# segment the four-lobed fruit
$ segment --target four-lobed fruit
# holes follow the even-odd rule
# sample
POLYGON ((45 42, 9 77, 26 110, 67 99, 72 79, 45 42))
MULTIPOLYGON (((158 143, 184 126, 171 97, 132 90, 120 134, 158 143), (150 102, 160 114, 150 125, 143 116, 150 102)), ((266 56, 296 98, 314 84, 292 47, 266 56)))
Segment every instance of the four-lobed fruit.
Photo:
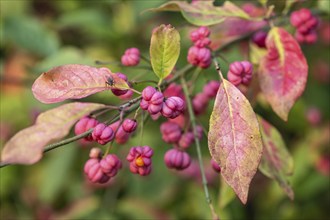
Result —
POLYGON ((136 147, 132 147, 129 152, 129 153, 126 158, 129 163, 130 163, 129 167, 131 172, 143 176, 149 175, 152 169, 152 162, 151 158, 153 155, 153 149, 148 146, 138 146, 136 147))

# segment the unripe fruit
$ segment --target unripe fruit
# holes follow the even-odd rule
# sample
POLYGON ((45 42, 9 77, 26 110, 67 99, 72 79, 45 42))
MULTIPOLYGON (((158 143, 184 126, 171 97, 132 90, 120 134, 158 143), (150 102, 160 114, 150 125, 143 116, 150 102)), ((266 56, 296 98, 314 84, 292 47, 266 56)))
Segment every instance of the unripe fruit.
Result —
POLYGON ((161 113, 164 117, 173 119, 174 118, 175 118, 182 113, 185 107, 185 103, 184 102, 181 98, 176 96, 172 96, 172 97, 167 98, 163 104, 161 111, 161 113))
POLYGON ((182 133, 182 130, 178 124, 171 122, 165 122, 161 124, 160 129, 160 130, 162 134, 162 139, 167 143, 175 143, 179 141, 181 137, 182 133))
POLYGON ((203 88, 203 93, 209 98, 215 98, 217 94, 220 84, 220 82, 215 80, 212 80, 208 82, 203 88))
POLYGON ((316 126, 320 124, 322 119, 322 115, 319 109, 315 107, 311 107, 307 110, 306 114, 306 118, 309 123, 314 126, 316 126))
POLYGON ((160 112, 162 108, 164 97, 162 93, 158 91, 154 88, 150 86, 147 86, 142 92, 142 99, 140 103, 140 107, 144 110, 146 110, 152 115, 156 114, 160 112))
POLYGON ((292 13, 290 17, 290 21, 293 26, 297 28, 295 35, 295 37, 299 43, 305 43, 310 44, 315 43, 317 39, 316 28, 317 27, 319 22, 317 18, 313 15, 312 14, 310 10, 305 8, 303 8, 299 10, 292 13))
POLYGON ((129 133, 131 133, 135 131, 137 127, 137 122, 134 118, 133 120, 131 119, 125 119, 123 123, 122 124, 123 130, 129 133))
MULTIPOLYGON (((94 118, 88 117, 84 117, 78 121, 75 126, 75 128, 74 130, 76 135, 79 135, 87 131, 92 128, 94 128, 99 122, 94 118)), ((84 140, 88 141, 92 141, 93 140, 92 135, 89 135, 85 137, 84 140)))
POLYGON ((116 155, 112 154, 108 154, 107 156, 100 161, 100 166, 102 170, 103 173, 110 177, 114 177, 117 173, 122 167, 122 163, 121 162, 116 155))
POLYGON ((194 46, 189 48, 187 59, 189 63, 195 66, 199 66, 201 68, 208 68, 211 64, 211 53, 210 49, 206 48, 201 48, 194 46))
POLYGON ((99 144, 104 145, 113 140, 115 136, 112 128, 103 123, 99 123, 94 129, 92 133, 92 136, 93 140, 98 142, 99 144))
MULTIPOLYGON (((120 168, 121 170, 122 164, 120 160, 119 160, 117 156, 113 154, 109 154, 104 158, 103 159, 99 158, 94 158, 94 157, 90 159, 86 162, 84 167, 84 171, 90 181, 94 183, 106 183, 110 178, 115 176, 117 173, 120 168)), ((92 150, 91 153, 92 155, 92 150)))
POLYGON ((252 42, 256 44, 257 46, 261 48, 265 48, 266 46, 266 41, 267 35, 268 33, 264 31, 259 31, 255 33, 252 37, 252 42))
POLYGON ((217 162, 214 160, 212 158, 210 162, 213 169, 215 171, 218 173, 222 172, 221 171, 221 169, 217 162))
POLYGON ((178 84, 174 83, 171 83, 164 91, 163 93, 164 97, 169 98, 167 97, 176 96, 182 98, 184 101, 184 94, 182 88, 182 86, 178 84))
POLYGON ((153 149, 148 146, 136 146, 138 147, 133 147, 131 148, 129 153, 126 158, 130 163, 130 171, 133 173, 140 174, 138 175, 144 176, 149 175, 151 171, 151 168, 152 162, 151 158, 153 154, 153 149))
POLYGON ((127 142, 129 138, 130 134, 123 129, 122 124, 120 127, 119 124, 120 126, 120 121, 118 121, 114 123, 110 125, 109 125, 115 133, 115 141, 120 144, 123 144, 127 142))
POLYGON ((90 150, 89 157, 92 158, 96 159, 101 157, 102 152, 100 148, 93 148, 90 150))
POLYGON ((92 159, 87 160, 84 167, 84 171, 90 181, 94 183, 106 183, 110 178, 110 177, 104 174, 101 168, 99 159, 92 158, 92 159))
POLYGON ((165 153, 164 159, 165 163, 168 168, 173 169, 181 170, 185 169, 190 166, 191 160, 190 155, 185 152, 174 148, 169 150, 165 153))
POLYGON ((241 85, 239 84, 249 85, 249 84, 252 79, 253 67, 251 63, 247 61, 243 61, 239 62, 237 61, 232 63, 231 62, 227 76, 228 80, 233 84, 236 86, 241 85))
POLYGON ((131 48, 127 49, 122 57, 121 56, 121 61, 124 66, 135 66, 139 64, 140 60, 140 53, 139 49, 135 48, 131 48))
POLYGON ((196 115, 200 115, 200 114, 204 113, 208 106, 209 98, 205 93, 199 93, 195 95, 192 101, 192 104, 194 112, 196 115))
POLYGON ((190 147, 190 146, 194 141, 194 134, 191 132, 187 132, 183 134, 180 139, 178 143, 181 148, 186 149, 190 147))

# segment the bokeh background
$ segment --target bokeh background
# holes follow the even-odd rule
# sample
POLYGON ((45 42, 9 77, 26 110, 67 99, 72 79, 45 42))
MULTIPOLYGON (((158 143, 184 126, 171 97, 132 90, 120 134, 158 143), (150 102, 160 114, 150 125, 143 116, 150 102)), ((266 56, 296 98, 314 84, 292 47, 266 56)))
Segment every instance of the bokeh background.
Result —
MULTIPOLYGON (((150 0, 110 1, 89 0, 83 1, 0 0, 0 26, 1 104, 0 143, 2 148, 7 140, 20 130, 32 124, 39 113, 59 105, 47 105, 39 103, 32 95, 31 86, 34 80, 43 72, 55 66, 66 64, 83 64, 100 66, 95 64, 95 60, 117 62, 127 47, 138 47, 147 57, 152 28, 162 24, 171 24, 177 28, 181 35, 181 52, 177 67, 185 66, 187 50, 191 44, 187 36, 191 27, 179 13, 161 12, 163 13, 141 12, 146 9, 158 6, 167 1, 150 0)), ((187 172, 174 172, 167 169, 163 162, 164 152, 171 147, 162 141, 159 126, 162 120, 156 121, 151 120, 146 124, 142 143, 154 147, 153 172, 149 177, 141 177, 130 173, 126 165, 115 178, 106 186, 96 186, 88 183, 83 174, 83 166, 88 157, 89 146, 82 146, 78 143, 73 143, 47 153, 39 163, 29 166, 13 165, 0 169, 0 219, 194 219, 211 219, 210 213, 204 196, 198 169, 195 163, 187 172)), ((302 47, 309 64, 309 77, 306 91, 293 108, 287 123, 280 120, 269 107, 261 102, 255 106, 255 110, 273 124, 282 134, 295 162, 295 170, 291 180, 295 195, 295 201, 290 201, 275 182, 258 173, 253 180, 247 205, 243 206, 237 198, 231 200, 232 192, 221 193, 220 176, 211 170, 206 137, 202 140, 203 152, 211 196, 218 212, 223 219, 291 219, 322 220, 330 216, 329 155, 329 138, 330 96, 329 81, 330 39, 329 16, 325 1, 303 1, 294 7, 300 8, 304 6, 311 8, 320 14, 321 24, 318 29, 319 37, 317 44, 302 47)), ((131 79, 138 79, 142 76, 155 80, 154 74, 149 70, 142 68, 123 68, 113 63, 107 66, 114 72, 123 72, 131 79)), ((249 39, 244 42, 231 45, 221 54, 230 62, 247 58, 242 49, 249 39)), ((82 100, 113 104, 121 101, 108 92, 103 92, 82 100)), ((140 135, 135 135, 127 144, 115 147, 114 151, 124 160, 129 148, 140 144, 140 135)), ((202 73, 194 92, 200 91, 204 83, 210 79, 218 79, 216 71, 212 68, 202 73)), ((208 113, 198 118, 207 129, 209 114, 212 108, 211 102, 208 113)), ((195 147, 188 150, 191 156, 196 158, 195 147)), ((284 1, 274 1, 280 10, 284 1)), ((233 1, 239 5, 245 1, 233 1)), ((224 72, 229 68, 224 64, 224 72)))

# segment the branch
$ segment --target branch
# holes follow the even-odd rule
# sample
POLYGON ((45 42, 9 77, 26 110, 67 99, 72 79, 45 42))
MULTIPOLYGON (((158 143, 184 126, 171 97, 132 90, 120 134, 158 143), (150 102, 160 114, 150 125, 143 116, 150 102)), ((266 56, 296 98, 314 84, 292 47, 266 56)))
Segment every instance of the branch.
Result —
POLYGON ((206 200, 209 205, 213 219, 219 219, 218 215, 215 212, 209 193, 207 184, 207 180, 205 175, 202 157, 201 149, 200 145, 200 141, 199 141, 196 127, 196 119, 193 110, 191 101, 189 96, 189 92, 187 86, 187 84, 183 76, 181 78, 181 82, 187 104, 190 119, 193 129, 194 136, 197 154, 198 156, 199 165, 201 173, 203 186, 206 199, 206 200))

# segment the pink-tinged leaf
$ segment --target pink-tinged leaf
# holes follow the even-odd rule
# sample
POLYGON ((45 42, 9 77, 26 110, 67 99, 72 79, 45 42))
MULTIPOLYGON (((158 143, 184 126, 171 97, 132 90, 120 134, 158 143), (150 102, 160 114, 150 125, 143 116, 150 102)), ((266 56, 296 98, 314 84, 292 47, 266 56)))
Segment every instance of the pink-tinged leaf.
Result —
POLYGON ((295 39, 287 31, 282 28, 273 27, 269 33, 266 40, 267 54, 261 61, 258 73, 261 90, 277 115, 279 115, 283 120, 287 121, 288 115, 290 110, 296 101, 302 94, 305 88, 307 79, 308 67, 304 54, 303 54, 299 45, 295 39))
POLYGON ((262 142, 257 119, 255 114, 249 102, 241 92, 236 87, 226 80, 224 78, 218 91, 210 121, 210 125, 208 137, 208 141, 209 149, 213 159, 221 166, 221 173, 225 180, 233 189, 242 202, 245 204, 247 200, 249 187, 250 183, 256 172, 262 155, 262 142))
POLYGON ((229 44, 236 40, 248 35, 264 27, 268 23, 262 19, 266 13, 266 10, 262 7, 257 7, 250 3, 246 3, 241 6, 245 12, 249 15, 251 19, 244 19, 236 17, 231 17, 226 19, 223 23, 210 27, 211 31, 210 39, 211 37, 211 43, 210 47, 214 50, 216 50, 229 44))
POLYGON ((259 166, 259 169, 264 175, 277 181, 277 182, 289 197, 292 201, 294 197, 294 193, 290 185, 288 180, 288 176, 292 175, 293 171, 293 159, 287 149, 281 135, 276 128, 260 117, 258 117, 259 121, 262 138, 264 148, 261 162, 259 166))
POLYGON ((62 138, 66 136, 76 121, 93 111, 106 107, 102 104, 92 103, 82 103, 77 102, 73 103, 69 103, 47 111, 39 115, 34 125, 22 130, 16 134, 5 144, 1 157, 1 162, 13 164, 34 164, 42 158, 43 150, 46 145, 62 138))
POLYGON ((213 1, 200 1, 189 4, 188 2, 184 1, 171 1, 164 4, 157 8, 151 9, 149 10, 153 11, 180 11, 185 19, 189 22, 195 25, 202 26, 212 25, 220 23, 224 21, 230 17, 237 17, 245 19, 250 19, 250 16, 241 9, 231 2, 227 1, 222 5, 224 6, 218 7, 213 5, 213 1))
POLYGON ((109 78, 113 78, 113 84, 115 88, 122 89, 128 89, 129 87, 125 81, 114 74, 107 68, 97 68, 85 65, 71 64, 56 67, 44 73, 36 79, 32 87, 32 91, 36 99, 44 103, 54 103, 63 101, 67 99, 79 99, 101 91, 109 89, 106 82, 109 78))

